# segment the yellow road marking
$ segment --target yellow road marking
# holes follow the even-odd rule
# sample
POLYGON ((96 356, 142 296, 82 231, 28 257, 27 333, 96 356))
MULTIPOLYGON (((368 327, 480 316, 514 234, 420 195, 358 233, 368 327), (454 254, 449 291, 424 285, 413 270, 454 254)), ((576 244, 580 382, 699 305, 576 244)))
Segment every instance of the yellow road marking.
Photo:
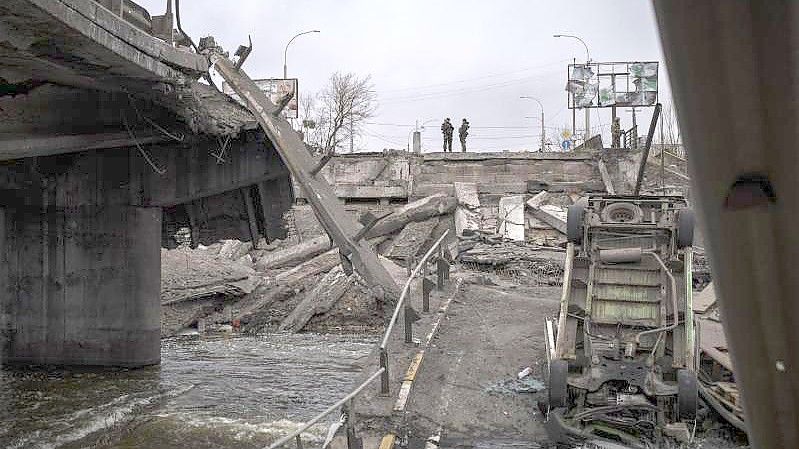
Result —
POLYGON ((403 380, 406 381, 414 381, 421 364, 424 357, 425 350, 422 349, 414 356, 403 380))
POLYGON ((390 433, 388 434, 387 434, 383 437, 379 446, 379 449, 393 449, 395 444, 396 437, 397 436, 391 433, 390 433))

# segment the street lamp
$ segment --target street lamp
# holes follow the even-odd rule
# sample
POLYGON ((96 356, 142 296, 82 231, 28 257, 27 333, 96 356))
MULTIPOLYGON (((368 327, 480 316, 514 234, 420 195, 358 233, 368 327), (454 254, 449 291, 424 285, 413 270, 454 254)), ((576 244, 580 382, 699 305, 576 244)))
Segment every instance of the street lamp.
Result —
POLYGON ((563 37, 572 38, 577 40, 581 42, 585 49, 586 53, 586 63, 589 63, 591 61, 588 47, 586 43, 579 37, 574 35, 560 34, 556 34, 552 37, 558 38, 563 37))
POLYGON ((528 99, 536 101, 539 105, 541 109, 541 152, 545 152, 545 140, 546 138, 544 121, 545 117, 544 112, 544 108, 542 102, 536 98, 531 96, 520 96, 521 99, 528 99))
MULTIPOLYGON (((591 60, 589 50, 587 44, 579 37, 574 35, 562 34, 556 34, 552 37, 558 38, 562 37, 575 39, 579 41, 584 47, 586 52, 586 64, 589 64, 591 60)), ((590 137, 590 108, 585 107, 585 127, 584 140, 587 141, 590 137)))
POLYGON ((306 31, 299 33, 292 37, 286 45, 284 52, 284 79, 288 78, 287 77, 287 53, 289 45, 298 37, 302 35, 313 33, 320 33, 320 31, 318 30, 308 30, 310 31, 306 31))
POLYGON ((436 119, 431 119, 424 121, 420 126, 419 124, 419 120, 417 119, 415 123, 415 128, 409 132, 408 139, 408 150, 410 153, 411 149, 411 135, 418 133, 420 134, 420 147, 421 145, 421 136, 420 129, 421 131, 425 130, 425 125, 435 120, 436 119))

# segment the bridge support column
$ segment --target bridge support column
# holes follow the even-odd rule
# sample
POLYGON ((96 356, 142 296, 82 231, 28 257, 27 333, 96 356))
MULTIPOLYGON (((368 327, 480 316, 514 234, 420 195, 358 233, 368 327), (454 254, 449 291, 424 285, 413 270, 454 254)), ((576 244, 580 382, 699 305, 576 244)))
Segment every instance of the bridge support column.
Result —
POLYGON ((133 367, 160 363, 160 256, 161 208, 126 206, 80 206, 72 208, 0 207, 0 303, 2 307, 3 340, 2 361, 8 363, 123 366, 133 367))

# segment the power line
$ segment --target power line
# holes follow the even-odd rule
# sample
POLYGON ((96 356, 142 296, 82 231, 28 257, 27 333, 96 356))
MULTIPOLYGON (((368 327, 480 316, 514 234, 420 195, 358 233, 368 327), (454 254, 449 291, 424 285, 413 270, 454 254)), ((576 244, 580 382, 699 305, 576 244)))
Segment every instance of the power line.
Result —
POLYGON ((484 75, 472 78, 451 81, 424 85, 409 86, 409 87, 385 90, 382 92, 399 92, 406 91, 421 90, 432 87, 447 86, 454 84, 465 83, 473 81, 491 78, 495 78, 512 74, 520 73, 533 70, 537 70, 542 68, 569 62, 571 59, 564 59, 558 61, 527 68, 493 74, 484 75))
POLYGON ((416 95, 410 95, 395 97, 389 97, 378 101, 381 103, 386 104, 433 99, 473 92, 506 87, 511 86, 515 84, 524 83, 540 77, 547 73, 553 72, 549 71, 533 75, 480 86, 467 87, 436 92, 421 93, 416 95))

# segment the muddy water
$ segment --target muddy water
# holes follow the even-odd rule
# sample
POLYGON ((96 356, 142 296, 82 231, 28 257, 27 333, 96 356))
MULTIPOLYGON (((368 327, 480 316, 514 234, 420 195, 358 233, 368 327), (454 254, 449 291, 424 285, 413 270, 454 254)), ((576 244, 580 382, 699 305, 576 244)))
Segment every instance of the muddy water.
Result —
MULTIPOLYGON (((162 341, 162 365, 136 370, 95 371, 89 370, 0 370, 0 447, 21 448, 160 448, 263 447, 291 430, 338 399, 353 386, 360 372, 355 363, 368 354, 376 341, 361 337, 304 334, 300 335, 269 335, 220 338, 184 337, 162 341)), ((328 426, 324 423, 305 435, 309 442, 323 441, 328 426)))

